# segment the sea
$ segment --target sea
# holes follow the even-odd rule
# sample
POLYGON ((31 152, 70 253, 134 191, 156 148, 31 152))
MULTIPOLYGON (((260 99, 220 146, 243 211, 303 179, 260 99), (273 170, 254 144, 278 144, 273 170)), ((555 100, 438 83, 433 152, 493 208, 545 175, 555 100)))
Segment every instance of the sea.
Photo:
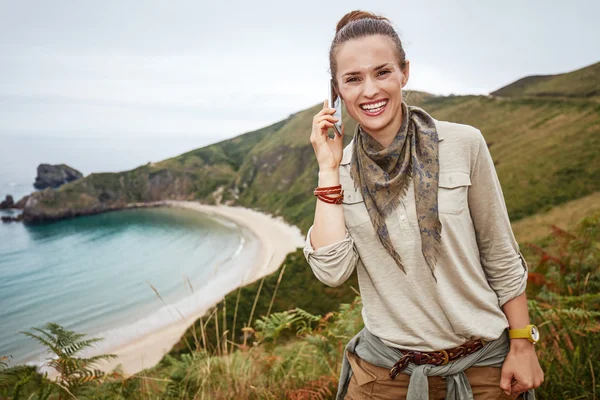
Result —
MULTIPOLYGON (((9 357, 9 366, 20 364, 39 365, 49 356, 38 342, 23 333, 54 323, 87 336, 104 338, 97 345, 97 352, 108 351, 168 325, 181 317, 210 306, 220 297, 241 284, 254 259, 260 251, 261 244, 250 230, 229 220, 185 209, 163 207, 119 211, 39 225, 26 225, 22 223, 0 223, 0 355, 9 357)), ((10 193, 16 202, 23 196, 33 192, 37 166, 41 163, 66 164, 87 175, 93 172, 114 172, 132 169, 140 165, 165 159, 208 144, 206 138, 189 136, 175 137, 64 137, 0 133, 0 202, 10 193)), ((0 211, 0 215, 18 215, 13 211, 0 211)))

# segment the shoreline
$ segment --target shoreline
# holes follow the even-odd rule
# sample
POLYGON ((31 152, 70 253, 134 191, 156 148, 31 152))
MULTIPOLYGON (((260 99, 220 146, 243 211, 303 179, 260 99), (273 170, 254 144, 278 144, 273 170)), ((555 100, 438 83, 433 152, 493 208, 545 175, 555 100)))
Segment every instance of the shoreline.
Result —
MULTIPOLYGON (((103 349, 102 354, 114 354, 118 356, 116 359, 99 363, 98 368, 108 373, 121 364, 123 375, 127 377, 154 366, 167 354, 180 339, 190 326, 199 318, 205 315, 208 310, 223 299, 225 295, 238 288, 247 285, 275 272, 283 262, 289 253, 304 245, 304 236, 298 228, 283 221, 282 217, 274 217, 268 214, 239 206, 207 205, 192 201, 183 201, 169 200, 144 205, 148 207, 157 206, 183 208, 206 214, 224 218, 248 229, 257 237, 261 247, 256 260, 251 263, 251 267, 240 276, 240 283, 236 284, 229 288, 224 288, 223 293, 213 294, 213 301, 170 324, 151 332, 138 337, 131 341, 113 348, 103 349)), ((96 354, 92 348, 82 356, 88 357, 96 354)), ((49 377, 56 375, 49 372, 49 377)))

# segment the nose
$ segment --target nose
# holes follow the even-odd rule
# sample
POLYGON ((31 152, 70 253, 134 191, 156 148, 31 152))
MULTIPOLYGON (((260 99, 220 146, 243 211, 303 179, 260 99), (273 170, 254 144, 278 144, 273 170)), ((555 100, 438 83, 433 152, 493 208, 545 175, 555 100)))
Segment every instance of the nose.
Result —
POLYGON ((372 77, 368 76, 367 76, 364 81, 363 93, 365 97, 370 98, 375 98, 379 92, 379 88, 378 88, 377 83, 372 77))

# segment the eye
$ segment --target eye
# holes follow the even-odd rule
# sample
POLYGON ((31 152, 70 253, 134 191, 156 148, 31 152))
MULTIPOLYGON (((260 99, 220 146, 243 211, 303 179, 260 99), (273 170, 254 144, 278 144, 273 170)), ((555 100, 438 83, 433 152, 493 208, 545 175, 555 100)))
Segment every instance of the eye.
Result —
POLYGON ((353 78, 348 78, 346 81, 346 83, 354 82, 358 80, 358 78, 352 77, 353 78))
POLYGON ((385 74, 389 74, 391 72, 388 70, 382 70, 378 72, 377 76, 381 76, 385 74))

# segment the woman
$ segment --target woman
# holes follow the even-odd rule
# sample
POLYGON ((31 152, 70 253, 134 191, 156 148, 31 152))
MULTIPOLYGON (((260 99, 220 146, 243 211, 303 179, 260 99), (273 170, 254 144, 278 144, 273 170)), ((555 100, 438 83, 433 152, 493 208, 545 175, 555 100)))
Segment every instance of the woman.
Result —
POLYGON ((328 138, 328 130, 337 121, 326 102, 313 121, 311 140, 320 169, 314 225, 308 231, 304 253, 316 277, 329 286, 339 286, 357 269, 363 305, 365 328, 346 346, 337 399, 462 399, 535 398, 534 389, 542 383, 543 375, 534 348, 536 329, 530 324, 526 298, 527 266, 512 232, 502 192, 491 157, 481 132, 471 126, 435 120, 421 108, 406 106, 401 92, 409 77, 409 64, 397 34, 387 19, 362 11, 352 11, 340 19, 330 52, 330 65, 333 82, 349 113, 358 123, 352 142, 343 150, 342 137, 328 138))

